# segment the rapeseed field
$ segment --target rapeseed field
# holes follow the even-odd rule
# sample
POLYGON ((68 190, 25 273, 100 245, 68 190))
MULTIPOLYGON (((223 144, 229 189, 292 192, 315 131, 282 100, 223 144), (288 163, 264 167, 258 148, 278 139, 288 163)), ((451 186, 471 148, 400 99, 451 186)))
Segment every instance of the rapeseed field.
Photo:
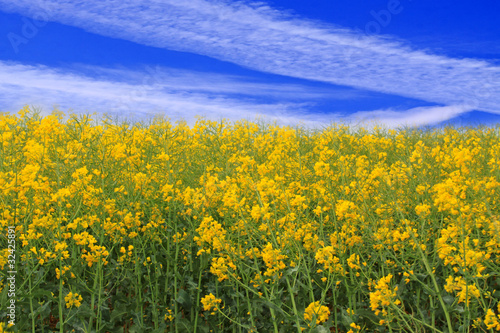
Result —
POLYGON ((244 121, 235 122, 198 120, 194 126, 158 118, 146 123, 132 125, 74 115, 65 120, 59 112, 43 117, 25 107, 17 114, 0 115, 0 217, 2 236, 0 246, 1 332, 346 332, 500 332, 500 128, 365 130, 336 125, 318 131, 244 121))

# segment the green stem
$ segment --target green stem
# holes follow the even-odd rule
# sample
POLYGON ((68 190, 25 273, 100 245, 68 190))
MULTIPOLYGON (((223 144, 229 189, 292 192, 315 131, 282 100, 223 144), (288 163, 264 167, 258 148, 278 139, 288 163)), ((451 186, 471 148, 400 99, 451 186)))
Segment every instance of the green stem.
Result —
POLYGON ((296 323, 297 327, 297 332, 300 333, 301 333, 301 327, 299 319, 299 315, 297 310, 292 289, 289 281, 288 278, 286 280, 292 303, 296 323))
POLYGON ((97 310, 96 329, 97 333, 99 330, 101 321, 101 317, 102 313, 100 310, 101 299, 102 289, 102 278, 103 274, 102 269, 102 261, 99 261, 98 266, 98 271, 99 289, 98 293, 97 310))
MULTIPOLYGON (((202 275, 204 268, 203 261, 201 257, 200 260, 200 269, 198 279, 197 294, 196 303, 195 308, 196 306, 196 313, 194 321, 194 333, 198 332, 197 331, 197 326, 199 315, 199 311, 198 313, 200 299, 201 289, 201 285, 202 275)), ((200 255, 203 257, 205 254, 200 255)))
POLYGON ((245 288, 246 294, 247 305, 249 310, 250 319, 252 324, 252 327, 249 332, 253 332, 253 331, 256 327, 253 316, 252 308, 251 306, 249 294, 248 289, 245 288))
MULTIPOLYGON (((35 319, 33 305, 33 297, 30 297, 30 311, 32 315, 32 332, 35 333, 35 319)), ((31 274, 28 279, 29 285, 30 295, 32 292, 32 285, 31 274)))
MULTIPOLYGON (((94 276, 94 281, 91 296, 91 310, 93 314, 95 303, 95 294, 94 292, 97 288, 98 279, 97 274, 97 272, 94 276)), ((91 329, 93 325, 93 317, 97 317, 95 314, 91 315, 89 319, 89 323, 88 328, 91 329)))
POLYGON ((431 278, 436 292, 442 308, 444 312, 446 319, 449 332, 453 332, 453 330, 450 316, 448 311, 442 298, 440 290, 436 280, 434 274, 431 269, 425 256, 420 248, 421 247, 416 247, 420 249, 419 251, 421 254, 423 258, 424 265, 427 271, 431 278))
MULTIPOLYGON (((435 291, 436 292, 441 306, 445 315, 449 332, 453 332, 453 329, 451 321, 450 315, 442 298, 440 289, 435 278, 435 276, 430 266, 426 256, 423 251, 413 232, 410 232, 410 235, 413 241, 417 246, 416 246, 424 264, 426 270, 432 280, 435 291)), ((410 231, 408 224, 404 218, 401 213, 401 217, 405 222, 406 226, 410 231)))
POLYGON ((63 310, 64 301, 63 294, 63 286, 62 281, 63 283, 62 272, 62 267, 61 260, 59 260, 60 279, 59 280, 59 301, 58 305, 59 311, 59 319, 60 329, 60 333, 64 333, 64 329, 63 310))
MULTIPOLYGON (((174 299, 175 317, 175 321, 176 323, 175 328, 175 332, 178 333, 178 314, 178 310, 179 311, 177 302, 178 296, 178 281, 177 277, 178 273, 178 259, 179 247, 178 242, 175 242, 175 248, 174 269, 174 299)), ((174 232, 176 236, 177 234, 177 225, 178 224, 174 223, 175 227, 175 231, 174 232)))

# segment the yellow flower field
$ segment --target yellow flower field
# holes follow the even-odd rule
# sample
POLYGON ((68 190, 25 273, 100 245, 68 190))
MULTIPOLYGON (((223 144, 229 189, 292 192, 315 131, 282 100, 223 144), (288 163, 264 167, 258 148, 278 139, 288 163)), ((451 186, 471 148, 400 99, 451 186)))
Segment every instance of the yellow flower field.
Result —
POLYGON ((500 128, 413 130, 356 130, 339 125, 316 131, 258 123, 198 120, 193 127, 157 118, 146 124, 127 125, 88 116, 70 116, 67 121, 58 113, 43 117, 25 108, 15 115, 0 114, 0 218, 3 237, 0 244, 1 332, 350 332, 500 332, 500 128), (9 304, 15 304, 15 325, 9 328, 9 304))

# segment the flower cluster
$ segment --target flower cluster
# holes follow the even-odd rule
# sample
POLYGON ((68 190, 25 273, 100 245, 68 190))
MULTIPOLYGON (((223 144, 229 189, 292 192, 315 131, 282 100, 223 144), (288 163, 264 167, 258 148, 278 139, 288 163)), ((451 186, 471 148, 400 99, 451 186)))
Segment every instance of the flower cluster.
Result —
MULTIPOLYGON (((221 304, 222 300, 217 298, 211 293, 201 299, 201 302, 203 306, 203 310, 205 311, 209 311, 216 310, 219 308, 219 304, 221 304)), ((212 312, 212 314, 215 314, 215 312, 212 312)))
POLYGON ((65 297, 66 307, 68 308, 75 307, 77 308, 81 306, 81 303, 83 299, 82 296, 77 293, 69 292, 65 297))
POLYGON ((461 277, 455 277, 449 276, 446 280, 446 284, 444 287, 447 292, 452 293, 456 292, 459 298, 457 303, 466 303, 468 306, 472 296, 476 298, 480 297, 480 292, 478 288, 474 285, 468 285, 465 280, 461 277))
POLYGON ((401 301, 397 299, 397 293, 398 287, 390 288, 390 282, 393 276, 394 275, 390 274, 386 276, 379 279, 375 285, 375 291, 370 293, 370 304, 371 308, 377 316, 381 312, 383 316, 388 315, 387 308, 392 305, 397 305, 401 304, 401 301))
POLYGON ((330 310, 325 306, 323 305, 318 301, 309 304, 304 313, 304 319, 309 323, 313 322, 315 320, 316 325, 317 324, 321 324, 323 322, 327 321, 330 314, 330 310))

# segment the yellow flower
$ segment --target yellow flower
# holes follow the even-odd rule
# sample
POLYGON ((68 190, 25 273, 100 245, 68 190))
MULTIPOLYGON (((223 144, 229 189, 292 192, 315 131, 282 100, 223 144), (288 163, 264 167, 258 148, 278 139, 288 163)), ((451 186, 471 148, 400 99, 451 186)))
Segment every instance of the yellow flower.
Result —
POLYGON ((4 323, 0 323, 0 333, 4 333, 6 328, 9 328, 15 325, 11 322, 10 321, 7 325, 4 323))
POLYGON ((476 298, 480 298, 480 292, 475 285, 467 285, 465 280, 461 277, 456 277, 454 280, 452 276, 449 276, 446 280, 446 285, 444 286, 445 290, 449 293, 458 292, 458 296, 459 298, 458 303, 466 303, 468 306, 472 295, 476 298))
POLYGON ((361 330, 361 326, 356 324, 356 322, 355 324, 354 322, 350 324, 350 326, 353 330, 354 329, 358 331, 361 330))
POLYGON ((222 300, 217 298, 211 293, 208 295, 207 295, 201 299, 201 304, 202 302, 204 311, 209 311, 218 309, 219 306, 217 305, 219 304, 223 301, 222 300))
POLYGON ((273 277, 277 272, 286 268, 286 266, 282 260, 286 259, 288 256, 281 254, 281 249, 273 249, 272 243, 268 243, 264 248, 261 253, 263 259, 266 265, 267 269, 264 275, 269 277, 273 277))
POLYGON ((64 250, 68 247, 67 243, 61 242, 56 241, 55 251, 58 252, 60 252, 64 250))
POLYGON ((82 254, 81 256, 83 260, 84 258, 87 262, 88 267, 92 267, 93 264, 99 262, 100 259, 104 265, 107 265, 108 261, 106 259, 109 254, 109 253, 104 246, 92 245, 90 246, 91 250, 88 254, 82 254))
MULTIPOLYGON (((486 328, 490 330, 495 329, 496 331, 500 331, 500 314, 496 315, 494 311, 490 309, 488 309, 486 315, 485 314, 484 324, 488 327, 486 328)), ((500 312, 500 303, 498 303, 498 312, 500 312)))
POLYGON ((81 306, 82 298, 80 294, 69 292, 67 296, 65 296, 66 306, 68 308, 75 306, 77 308, 81 306))
POLYGON ((416 214, 422 217, 425 217, 430 214, 430 205, 424 204, 420 204, 415 207, 415 210, 416 214))
POLYGON ((355 270, 359 270, 360 269, 359 262, 360 256, 356 254, 352 254, 347 260, 348 265, 351 269, 355 270))
POLYGON ((319 301, 315 302, 313 302, 305 309, 304 318, 306 321, 310 323, 315 317, 316 321, 316 324, 319 324, 323 322, 327 321, 330 313, 330 310, 325 306, 320 305, 319 301))
POLYGON ((327 246, 319 249, 316 254, 315 258, 319 264, 323 264, 325 269, 332 273, 336 273, 344 276, 344 269, 341 264, 339 258, 334 255, 336 250, 331 246, 327 246))
POLYGON ((382 313, 384 316, 387 315, 387 311, 388 310, 384 309, 392 304, 398 305, 402 302, 396 299, 397 294, 396 293, 398 289, 397 287, 391 289, 389 284, 393 276, 390 274, 387 276, 382 278, 376 283, 375 287, 375 291, 369 294, 370 298, 370 303, 372 311, 374 311, 377 316, 380 312, 379 308, 382 308, 382 313))
POLYGON ((230 279, 228 273, 230 268, 234 269, 235 271, 236 267, 233 263, 229 257, 219 257, 217 258, 213 258, 211 263, 210 272, 218 277, 218 281, 221 282, 226 279, 230 279))
POLYGON ((167 321, 173 321, 174 319, 173 314, 172 316, 172 311, 171 309, 167 309, 168 313, 167 312, 164 316, 164 320, 167 321))
POLYGON ((0 251, 0 269, 4 269, 4 267, 8 262, 8 257, 9 253, 8 249, 4 249, 0 251))
POLYGON ((61 273, 59 269, 60 268, 55 268, 56 274, 56 278, 59 279, 60 279, 61 275, 62 275, 63 275, 68 271, 70 270, 71 266, 63 266, 62 273, 62 274, 61 273))

